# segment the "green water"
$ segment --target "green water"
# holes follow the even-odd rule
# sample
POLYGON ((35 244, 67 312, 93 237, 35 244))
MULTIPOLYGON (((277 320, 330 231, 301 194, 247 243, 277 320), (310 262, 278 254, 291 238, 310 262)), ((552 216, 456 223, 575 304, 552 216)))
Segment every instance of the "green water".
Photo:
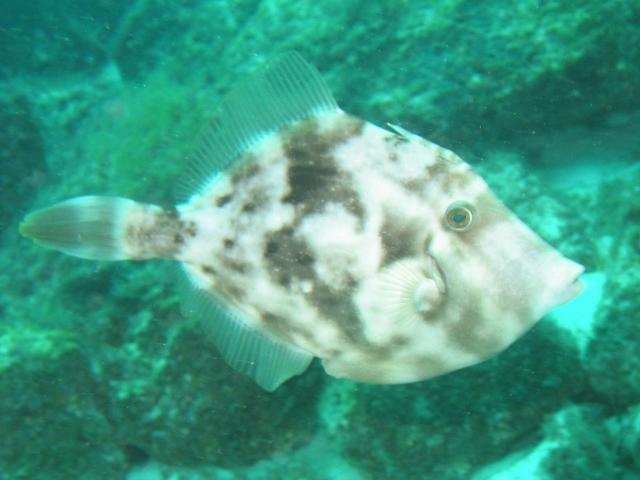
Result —
POLYGON ((154 0, 32 1, 5 0, 0 6, 0 216, 2 227, 0 258, 0 479, 145 479, 424 480, 640 479, 640 45, 640 3, 636 1, 402 1, 154 0), (318 362, 271 394, 229 368, 196 324, 182 318, 174 268, 169 262, 102 263, 84 261, 41 249, 18 235, 18 223, 28 211, 80 194, 120 195, 171 206, 174 189, 192 146, 221 98, 243 78, 283 51, 297 50, 320 70, 342 108, 379 125, 394 123, 457 152, 477 170, 511 209, 560 252, 586 266, 587 289, 576 301, 550 313, 508 350, 484 363, 429 381, 397 386, 364 385, 327 376, 318 362))

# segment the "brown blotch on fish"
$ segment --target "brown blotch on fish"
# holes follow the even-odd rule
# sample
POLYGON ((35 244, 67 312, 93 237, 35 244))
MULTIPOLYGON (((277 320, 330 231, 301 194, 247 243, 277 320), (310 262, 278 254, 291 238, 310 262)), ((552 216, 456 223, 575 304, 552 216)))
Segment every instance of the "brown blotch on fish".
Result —
POLYGON ((447 163, 454 164, 461 163, 460 158, 452 152, 443 148, 436 148, 435 156, 437 161, 443 163, 447 163))
POLYGON ((372 344, 370 343, 367 347, 367 355, 376 362, 384 363, 392 360, 398 350, 398 346, 394 344, 392 340, 388 340, 381 344, 372 344))
POLYGON ((275 278, 278 284, 288 287, 294 277, 299 280, 311 280, 315 279, 315 274, 313 268, 314 258, 313 254, 309 249, 306 243, 294 237, 292 227, 286 227, 282 229, 271 233, 266 239, 264 249, 264 255, 270 270, 276 273, 275 278), (277 272, 286 272, 286 275, 277 272))
MULTIPOLYGON (((482 324, 482 317, 472 310, 464 309, 460 318, 457 321, 449 323, 448 334, 448 338, 455 346, 468 353, 474 354, 483 357, 495 352, 499 350, 503 342, 502 332, 493 330, 490 333, 486 332, 486 326, 482 324)), ((481 305, 482 299, 477 298, 467 300, 473 304, 481 305)))
POLYGON ((277 332, 283 338, 289 341, 295 336, 306 339, 312 342, 316 339, 315 338, 312 333, 303 328, 301 328, 294 324, 289 322, 281 316, 269 312, 265 312, 260 316, 264 323, 268 325, 270 329, 277 332))
POLYGON ((244 213, 249 213, 254 212, 257 208, 257 204, 254 202, 250 201, 242 205, 241 210, 244 213))
POLYGON ((125 229, 125 242, 140 252, 144 252, 143 258, 150 255, 168 258, 175 256, 184 241, 184 235, 186 231, 185 225, 180 219, 176 209, 164 209, 153 215, 153 221, 149 224, 133 225, 129 224, 125 229))
POLYGON ((384 137, 384 142, 394 147, 396 147, 403 144, 409 143, 410 140, 406 137, 394 134, 390 134, 390 135, 384 137))
POLYGON ((184 236, 192 238, 196 236, 198 232, 197 225, 192 221, 185 222, 181 221, 180 222, 180 230, 184 236))
POLYGON ((177 208, 174 206, 169 206, 171 207, 167 207, 163 208, 163 213, 166 217, 168 219, 176 219, 180 216, 179 215, 177 208))
POLYGON ((363 333, 364 330, 356 308, 352 299, 352 294, 355 287, 355 283, 351 286, 346 287, 338 290, 322 282, 318 281, 314 285, 313 289, 308 296, 310 302, 321 314, 327 320, 340 326, 341 333, 352 342, 359 345, 369 345, 363 333))
POLYGON ((219 273, 215 272, 211 277, 215 281, 215 294, 230 304, 235 305, 241 304, 245 301, 247 293, 244 287, 226 278, 222 281, 219 281, 219 273))
POLYGON ((425 167, 425 174, 412 177, 403 180, 402 185, 412 192, 423 193, 425 189, 429 187, 435 183, 441 185, 445 193, 449 193, 452 188, 454 173, 453 175, 448 166, 439 161, 432 162, 429 162, 425 167))
POLYGON ((434 375, 444 371, 448 370, 447 365, 445 362, 433 355, 418 355, 413 362, 415 366, 415 371, 419 374, 424 374, 425 370, 428 371, 434 372, 434 375))
POLYGON ((291 325, 280 316, 273 314, 269 312, 262 312, 261 317, 262 321, 271 329, 287 337, 288 338, 291 333, 291 325))
POLYGON ((233 194, 229 193, 217 198, 216 197, 215 203, 217 207, 223 207, 229 203, 233 198, 233 194))
POLYGON ((379 235, 384 251, 384 264, 389 264, 396 260, 418 253, 423 253, 418 251, 421 244, 417 242, 421 226, 418 225, 413 222, 402 222, 402 219, 390 214, 386 214, 379 235))
POLYGON ((223 261, 224 267, 234 272, 239 274, 243 274, 249 271, 249 266, 246 264, 235 258, 223 257, 223 261))
POLYGON ((337 359, 338 358, 342 357, 345 353, 341 350, 333 348, 331 348, 326 351, 326 354, 327 358, 337 359))
POLYGON ((395 348, 399 348, 407 346, 407 345, 410 344, 411 339, 405 336, 397 335, 391 338, 389 342, 390 345, 395 348))
POLYGON ((457 189, 461 190, 462 189, 466 189, 469 184, 471 179, 470 179, 468 174, 465 174, 457 172, 452 172, 449 176, 449 186, 453 186, 457 189))
POLYGON ((247 180, 259 175, 261 171, 261 165, 254 153, 248 152, 238 159, 236 164, 231 167, 231 184, 236 185, 240 184, 247 180))
POLYGON ((452 174, 451 170, 442 162, 437 161, 430 163, 426 167, 426 173, 429 180, 434 180, 440 178, 438 177, 450 178, 452 174))
MULTIPOLYGON (((346 115, 329 129, 321 129, 317 119, 313 118, 308 119, 294 126, 284 129, 282 136, 282 141, 285 154, 290 161, 288 172, 289 191, 284 200, 290 203, 297 204, 303 203, 307 206, 322 203, 323 198, 334 200, 340 195, 341 183, 346 183, 333 155, 335 148, 361 132, 364 124, 361 120, 346 115)), ((351 208, 357 208, 355 201, 351 200, 351 208)), ((349 197, 356 197, 352 193, 349 197)))
POLYGON ((333 147, 321 136, 315 121, 309 120, 297 128, 293 129, 284 136, 283 141, 285 153, 290 162, 287 173, 288 179, 289 191, 284 200, 289 203, 298 204, 313 197, 320 191, 327 188, 327 184, 335 183, 340 173, 335 161, 331 154, 333 147))
POLYGON ((205 274, 210 276, 214 276, 216 273, 214 268, 208 265, 202 265, 201 267, 201 271, 205 274))
POLYGON ((266 258, 269 258, 274 256, 278 250, 278 243, 273 239, 269 239, 266 244, 265 253, 264 253, 266 258))

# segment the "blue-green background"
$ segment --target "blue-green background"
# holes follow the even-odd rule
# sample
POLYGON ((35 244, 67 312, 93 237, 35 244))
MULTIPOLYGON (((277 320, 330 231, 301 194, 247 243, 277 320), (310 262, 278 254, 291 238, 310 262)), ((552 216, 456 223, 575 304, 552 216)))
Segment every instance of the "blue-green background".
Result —
POLYGON ((636 0, 444 0, 440 1, 396 0, 86 0, 2 0, 0 7, 0 425, 0 479, 166 479, 425 480, 640 479, 640 2, 636 0), (468 159, 512 209, 554 246, 586 266, 589 288, 576 302, 547 316, 509 350, 486 363, 427 382, 398 386, 370 386, 328 378, 317 364, 270 395, 229 369, 196 327, 182 319, 170 262, 108 264, 83 261, 40 249, 16 234, 19 220, 27 211, 78 194, 114 194, 170 205, 173 189, 190 149, 221 97, 239 80, 278 53, 295 49, 320 69, 344 109, 376 123, 392 122, 452 149, 468 159))

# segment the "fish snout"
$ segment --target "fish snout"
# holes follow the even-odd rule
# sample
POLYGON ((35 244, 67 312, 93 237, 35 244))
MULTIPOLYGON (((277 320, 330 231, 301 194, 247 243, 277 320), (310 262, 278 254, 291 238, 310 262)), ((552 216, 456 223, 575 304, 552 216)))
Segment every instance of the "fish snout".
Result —
POLYGON ((544 310, 542 314, 556 307, 566 303, 572 300, 580 294, 584 289, 584 282, 579 278, 585 269, 583 266, 558 254, 544 262, 544 284, 542 292, 543 296, 542 305, 544 310))

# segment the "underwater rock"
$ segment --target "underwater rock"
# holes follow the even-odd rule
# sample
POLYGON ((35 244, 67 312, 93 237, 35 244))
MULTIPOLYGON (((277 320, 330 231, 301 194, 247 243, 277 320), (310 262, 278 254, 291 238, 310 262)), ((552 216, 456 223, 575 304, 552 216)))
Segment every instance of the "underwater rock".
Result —
POLYGON ((37 75, 54 71, 91 71, 113 61, 126 79, 142 80, 160 66, 172 70, 181 83, 193 76, 204 78, 219 92, 225 90, 243 63, 248 71, 279 52, 298 49, 325 74, 343 107, 378 122, 391 121, 455 148, 457 142, 532 136, 567 125, 599 122, 612 111, 639 107, 640 69, 640 31, 636 28, 640 15, 637 4, 588 0, 577 5, 569 0, 554 2, 520 2, 516 8, 491 0, 473 2, 448 0, 433 5, 399 8, 394 0, 339 2, 290 2, 279 0, 224 2, 191 1, 168 5, 163 0, 92 2, 82 5, 66 0, 48 11, 44 26, 35 6, 5 15, 14 22, 4 31, 11 51, 2 67, 8 75, 17 72, 37 75))
POLYGON ((637 272, 630 270, 611 278, 606 286, 601 312, 597 318, 593 339, 588 348, 586 359, 586 367, 592 387, 613 403, 628 405, 640 402, 640 358, 638 354, 638 345, 640 345, 640 332, 638 328, 638 312, 640 308, 637 295, 640 290, 640 277, 637 272))
POLYGON ((627 472, 623 466, 623 459, 617 446, 617 427, 613 429, 611 419, 605 417, 602 407, 593 404, 570 405, 550 415, 545 419, 541 434, 544 436, 537 445, 513 452, 496 462, 482 467, 473 475, 472 480, 555 479, 580 480, 621 479, 630 480, 636 478, 631 471, 627 472))
POLYGON ((625 458, 630 460, 638 474, 640 471, 640 404, 638 404, 617 418, 613 424, 618 441, 622 448, 622 454, 625 458))
POLYGON ((587 405, 579 406, 575 405, 566 408, 553 416, 545 424, 545 437, 552 445, 541 466, 549 478, 560 478, 568 480, 590 480, 636 478, 623 476, 620 454, 617 445, 619 441, 607 427, 601 407, 587 405))
POLYGON ((569 335, 543 321, 535 329, 502 354, 488 362, 433 380, 412 385, 385 387, 359 385, 343 403, 351 405, 339 424, 333 427, 338 437, 342 436, 345 455, 374 478, 387 478, 456 480, 469 477, 480 465, 492 462, 506 453, 536 441, 536 427, 545 415, 552 412, 585 386, 577 351, 569 335))
MULTIPOLYGON (((96 164, 104 159, 85 156, 79 147, 94 140, 94 134, 85 132, 81 126, 100 108, 96 108, 122 90, 122 79, 116 66, 111 63, 103 66, 92 74, 73 79, 65 78, 65 80, 48 84, 46 88, 39 88, 26 84, 15 87, 26 97, 41 136, 49 175, 45 184, 50 184, 59 179, 64 180, 66 187, 75 182, 82 184, 89 181, 95 177, 96 164)), ((105 114, 101 121, 105 123, 105 114)))
POLYGON ((0 96, 0 124, 4 127, 0 128, 0 164, 1 168, 0 179, 0 225, 9 225, 24 210, 30 207, 32 198, 32 192, 43 184, 47 170, 43 142, 32 111, 26 98, 3 85, 0 96))
POLYGON ((365 118, 382 123, 388 121, 429 136, 433 140, 457 150, 458 142, 513 138, 520 136, 536 136, 563 126, 601 120, 612 110, 638 108, 640 100, 634 92, 640 88, 640 51, 635 47, 640 40, 637 24, 640 14, 637 5, 589 0, 577 5, 569 0, 554 2, 520 2, 515 8, 493 0, 438 2, 432 5, 399 8, 394 0, 314 3, 273 0, 260 2, 244 28, 228 39, 224 55, 216 63, 217 70, 228 71, 246 59, 247 52, 268 52, 297 49, 323 72, 345 111, 357 111, 365 118))
POLYGON ((318 373, 296 379, 276 394, 268 394, 226 365, 200 327, 181 319, 174 272, 167 264, 142 263, 135 265, 106 266, 89 275, 80 268, 64 280, 56 297, 62 303, 56 307, 71 312, 76 319, 87 318, 92 320, 75 326, 85 348, 91 353, 95 382, 105 397, 104 410, 113 426, 113 436, 134 464, 149 460, 184 466, 193 466, 213 464, 226 467, 251 464, 276 452, 283 453, 306 443, 314 433, 317 423, 314 416, 315 398, 321 377, 318 373))
POLYGON ((75 337, 64 331, 43 330, 23 326, 13 329, 3 328, 0 332, 0 430, 4 438, 0 445, 0 477, 8 479, 30 478, 34 480, 60 478, 79 478, 107 480, 122 477, 126 469, 126 459, 119 447, 114 441, 112 427, 107 414, 102 409, 104 400, 92 379, 88 360, 81 352, 75 337))
MULTIPOLYGON (((121 15, 114 24, 108 42, 110 58, 119 65, 124 77, 131 80, 142 80, 160 65, 167 66, 181 79, 194 73, 208 72, 212 82, 219 82, 221 73, 225 71, 220 65, 219 60, 230 53, 229 43, 238 33, 247 29, 260 4, 260 0, 246 0, 213 2, 205 0, 191 0, 168 4, 163 0, 148 0, 127 3, 125 8, 119 9, 121 15)), ((262 44, 256 43, 239 58, 244 59, 254 51, 273 48, 273 42, 262 44)), ((302 7, 304 2, 295 2, 302 7)))
POLYGON ((51 4, 36 2, 1 2, 0 7, 0 41, 4 47, 2 55, 3 60, 0 64, 0 77, 8 78, 33 74, 44 76, 83 71, 88 72, 100 67, 108 57, 109 49, 109 39, 113 29, 128 2, 116 0, 89 2, 77 2, 73 0, 61 0, 51 4))
MULTIPOLYGON (((40 184, 38 172, 46 171, 42 149, 47 145, 47 168, 56 174, 37 195, 57 197, 100 187, 108 191, 113 176, 145 199, 164 198, 153 183, 170 175, 166 159, 177 158, 163 143, 188 143, 163 128, 180 118, 191 128, 195 97, 175 97, 170 105, 187 105, 187 111, 165 107, 149 143, 145 143, 167 83, 148 93, 142 107, 130 114, 130 97, 115 98, 87 125, 82 119, 123 82, 133 79, 143 85, 162 68, 188 90, 208 86, 200 93, 203 107, 216 104, 214 97, 231 87, 231 79, 263 63, 278 51, 298 49, 322 70, 345 108, 377 121, 399 123, 448 145, 543 134, 576 123, 601 121, 612 110, 638 108, 640 11, 634 2, 524 2, 512 8, 495 1, 447 1, 408 12, 392 0, 376 2, 285 2, 281 0, 229 2, 188 1, 178 6, 159 0, 128 2, 88 2, 120 9, 115 13, 69 14, 70 1, 59 2, 59 13, 43 20, 33 4, 8 2, 10 28, 0 29, 0 37, 10 35, 0 74, 9 79, 18 73, 42 80, 31 87, 35 116, 21 100, 5 102, 2 170, 40 184), (89 77, 106 66, 104 90, 85 86, 89 77), (32 16, 15 23, 15 8, 32 10, 32 16), (55 72, 57 82, 77 84, 77 89, 49 83, 55 72), (19 117, 5 116, 15 108, 19 117)), ((15 345, 43 362, 24 361, 0 368, 0 432, 10 432, 0 446, 2 476, 21 468, 29 478, 119 478, 127 465, 153 459, 184 465, 210 463, 241 465, 304 445, 316 429, 315 396, 322 381, 317 368, 269 397, 217 360, 215 351, 190 327, 172 327, 178 311, 172 288, 152 286, 161 270, 151 266, 136 274, 47 258, 47 269, 22 255, 26 244, 15 242, 3 252, 2 265, 12 278, 4 281, 2 315, 28 325, 40 317, 66 332, 79 329, 84 357, 77 347, 62 348, 62 355, 30 353, 34 339, 16 336, 15 345), (52 464, 51 449, 59 454, 52 464)), ((534 440, 537 423, 582 388, 582 370, 574 347, 543 324, 494 361, 429 382, 405 386, 374 387, 334 381, 347 387, 343 416, 329 418, 336 440, 343 436, 348 457, 376 478, 463 479, 477 467, 534 440)), ((612 280, 607 286, 600 325, 587 355, 587 368, 594 390, 624 406, 636 403, 640 392, 638 341, 637 266, 640 237, 628 229, 619 254, 610 249, 587 265, 610 268, 612 280)), ((610 203, 583 204, 567 243, 593 234, 582 221, 593 212, 617 213, 636 199, 619 199, 631 184, 611 188, 610 203)), ((36 193, 2 188, 8 216, 22 214, 36 193)), ((638 445, 625 438, 628 455, 638 465, 638 445)), ((564 233, 544 223, 546 237, 561 238, 564 233)), ((586 262, 594 248, 590 242, 579 257, 586 262)), ((637 433, 637 421, 629 413, 627 425, 637 433)), ((625 218, 637 226, 637 213, 625 218)))
POLYGON ((640 295, 640 229, 640 169, 628 170, 625 180, 618 179, 603 186, 602 199, 609 198, 611 203, 602 205, 610 213, 605 221, 608 225, 610 242, 608 260, 605 264, 608 280, 604 287, 603 299, 596 317, 595 329, 585 357, 585 364, 590 383, 594 389, 615 405, 624 406, 640 403, 640 358, 638 354, 640 342, 640 295), (608 209, 614 204, 616 209, 608 209))
POLYGON ((134 362, 134 355, 123 356, 117 364, 109 367, 108 377, 111 385, 109 409, 118 440, 139 453, 140 461, 149 459, 177 466, 189 466, 216 465, 228 468, 249 465, 274 454, 283 455, 309 442, 317 427, 317 420, 314 415, 315 400, 320 373, 297 378, 273 394, 262 391, 259 387, 227 366, 210 343, 203 339, 201 333, 187 328, 175 328, 161 346, 154 348, 147 340, 131 338, 121 347, 129 353, 141 348, 140 357, 147 357, 140 362, 134 362))
POLYGON ((309 442, 316 429, 315 399, 322 377, 319 367, 289 383, 275 394, 268 394, 220 360, 214 347, 196 327, 180 319, 174 276, 160 265, 140 264, 132 269, 94 266, 81 262, 69 263, 29 255, 31 282, 14 282, 28 302, 9 302, 2 311, 14 327, 9 331, 0 328, 0 429, 5 435, 0 447, 0 469, 8 474, 22 468, 34 479, 66 478, 113 479, 132 466, 155 460, 175 465, 194 466, 214 464, 225 466, 245 466, 275 453, 284 454, 309 442), (57 463, 50 460, 52 450, 64 459, 57 463), (30 333, 39 322, 51 327, 30 333), (16 321, 18 315, 24 315, 24 322, 16 321), (32 288, 38 282, 43 288, 32 288))

